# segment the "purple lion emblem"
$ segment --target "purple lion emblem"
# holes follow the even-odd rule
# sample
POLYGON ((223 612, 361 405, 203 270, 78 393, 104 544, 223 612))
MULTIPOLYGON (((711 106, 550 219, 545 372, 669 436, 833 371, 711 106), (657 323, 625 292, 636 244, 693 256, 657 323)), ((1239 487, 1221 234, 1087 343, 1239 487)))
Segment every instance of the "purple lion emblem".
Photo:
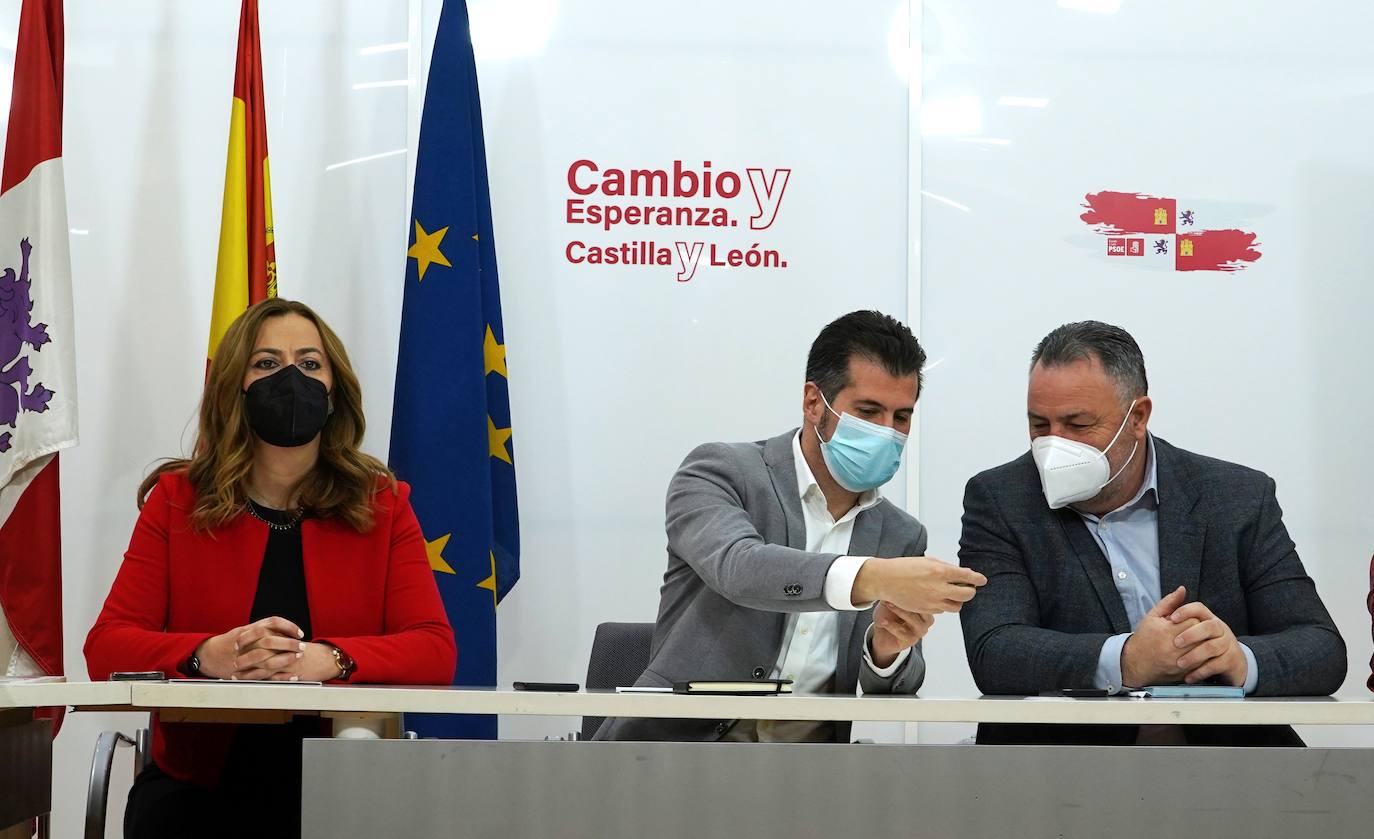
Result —
MULTIPOLYGON (((31 318, 33 305, 31 293, 32 284, 29 278, 29 257, 33 247, 26 238, 20 242, 21 266, 17 280, 13 268, 6 268, 0 276, 0 425, 16 428, 20 411, 41 412, 46 410, 54 392, 39 383, 28 385, 32 372, 27 355, 21 355, 25 344, 38 352, 50 339, 44 323, 33 324, 31 318)), ((0 433, 0 453, 10 450, 12 433, 0 433)))

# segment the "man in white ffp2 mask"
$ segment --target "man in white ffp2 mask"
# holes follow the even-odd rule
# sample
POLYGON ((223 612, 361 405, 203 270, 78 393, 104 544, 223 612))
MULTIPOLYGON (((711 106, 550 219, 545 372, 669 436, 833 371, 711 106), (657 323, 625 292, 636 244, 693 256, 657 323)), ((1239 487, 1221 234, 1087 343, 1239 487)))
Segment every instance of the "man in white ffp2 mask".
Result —
MULTIPOLYGON (((1032 436, 1032 455, 1039 473, 1047 503, 1052 510, 1081 502, 1092 502, 1131 465, 1140 446, 1139 441, 1131 438, 1130 452, 1121 466, 1113 471, 1109 454, 1121 438, 1140 399, 1133 399, 1126 409, 1121 423, 1111 441, 1101 451, 1091 444, 1067 437, 1044 433, 1032 436)), ((1042 418, 1037 420, 1043 430, 1049 424, 1042 418)))
MULTIPOLYGON (((976 475, 967 486, 959 562, 986 575, 989 584, 960 613, 970 668, 983 693, 1028 694, 1072 688, 1099 688, 1111 693, 1150 685, 1220 683, 1258 695, 1323 695, 1338 689, 1346 673, 1345 646, 1285 530, 1272 479, 1259 471, 1187 452, 1148 431, 1152 407, 1141 349, 1125 330, 1093 320, 1058 327, 1034 351, 1026 402, 1031 450, 1012 462, 976 475)), ((979 743, 1156 743, 1293 745, 1301 742, 1289 727, 1199 726, 983 726, 979 730, 979 743)))

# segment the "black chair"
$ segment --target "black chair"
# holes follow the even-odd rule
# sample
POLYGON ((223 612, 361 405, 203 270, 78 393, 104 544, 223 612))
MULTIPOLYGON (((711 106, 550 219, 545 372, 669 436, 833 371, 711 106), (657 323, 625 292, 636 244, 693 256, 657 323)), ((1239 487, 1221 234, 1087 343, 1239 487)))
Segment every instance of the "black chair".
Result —
MULTIPOLYGON (((648 666, 654 623, 617 623, 609 622, 598 624, 592 645, 586 679, 586 689, 613 689, 617 687, 633 685, 648 666)), ((590 740, 604 721, 605 717, 582 717, 581 739, 590 740)))
POLYGON ((106 823, 110 776, 115 753, 120 746, 132 746, 134 750, 134 771, 135 777, 144 769, 151 752, 151 731, 145 728, 138 731, 133 739, 121 732, 112 730, 102 732, 98 737, 92 760, 88 788, 84 835, 85 839, 104 839, 106 823))

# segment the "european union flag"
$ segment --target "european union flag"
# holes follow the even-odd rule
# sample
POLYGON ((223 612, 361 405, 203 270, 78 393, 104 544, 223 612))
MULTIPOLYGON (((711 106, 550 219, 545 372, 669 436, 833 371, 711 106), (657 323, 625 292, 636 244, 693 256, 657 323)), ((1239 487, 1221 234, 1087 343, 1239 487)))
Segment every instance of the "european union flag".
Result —
MULTIPOLYGON (((454 685, 496 685, 496 605, 519 579, 518 515, 506 360, 477 77, 465 2, 450 0, 443 4, 430 67, 419 138, 390 445, 390 464, 399 477, 413 485, 412 502, 426 539, 429 559, 458 643, 458 662, 454 685)), ((422 735, 455 738, 495 738, 496 717, 419 715, 407 722, 422 735)))

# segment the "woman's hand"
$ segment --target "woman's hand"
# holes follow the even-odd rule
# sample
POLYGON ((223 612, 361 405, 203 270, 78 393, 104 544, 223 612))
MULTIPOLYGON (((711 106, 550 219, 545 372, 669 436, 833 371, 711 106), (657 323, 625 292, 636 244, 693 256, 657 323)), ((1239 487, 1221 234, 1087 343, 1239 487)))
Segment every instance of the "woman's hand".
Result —
POLYGON ((324 644, 311 642, 304 645, 304 650, 298 658, 294 659, 284 668, 268 676, 254 678, 268 678, 279 681, 315 681, 324 682, 332 680, 342 675, 333 653, 334 647, 324 644))
POLYGON ((299 659, 308 645, 302 642, 303 633, 297 625, 284 618, 273 616, 234 629, 206 640, 196 650, 202 675, 220 679, 265 679, 299 659))

